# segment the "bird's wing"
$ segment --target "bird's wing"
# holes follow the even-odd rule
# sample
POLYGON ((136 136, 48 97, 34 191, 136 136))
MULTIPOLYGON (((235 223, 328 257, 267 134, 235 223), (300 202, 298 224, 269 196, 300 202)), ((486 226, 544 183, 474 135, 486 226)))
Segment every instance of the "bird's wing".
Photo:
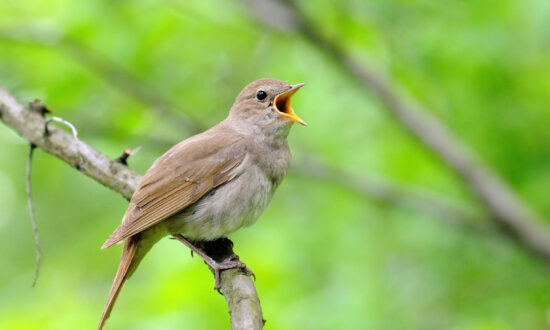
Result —
POLYGON ((246 150, 243 143, 238 142, 243 139, 243 135, 222 133, 212 134, 205 133, 181 142, 172 148, 159 158, 147 172, 138 185, 123 219, 122 223, 111 235, 102 248, 110 246, 126 238, 136 234, 158 223, 197 201, 210 190, 230 180, 240 173, 236 170, 243 161, 246 155, 246 150))

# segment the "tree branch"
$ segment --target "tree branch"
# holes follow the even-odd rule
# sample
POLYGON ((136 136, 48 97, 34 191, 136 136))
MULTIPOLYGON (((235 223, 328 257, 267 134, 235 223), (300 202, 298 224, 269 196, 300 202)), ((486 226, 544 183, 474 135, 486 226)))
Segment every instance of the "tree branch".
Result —
POLYGON ((267 25, 286 31, 291 30, 298 31, 307 40, 325 54, 329 55, 342 70, 363 85, 366 92, 373 92, 389 112, 414 136, 430 149, 462 178, 462 179, 485 204, 493 220, 526 247, 550 261, 550 232, 543 219, 521 200, 498 174, 484 163, 477 154, 451 133, 445 125, 409 97, 394 83, 371 68, 357 62, 334 42, 323 36, 294 2, 290 0, 245 0, 256 11, 258 19, 267 25), (269 11, 270 15, 261 14, 269 11))
POLYGON ((58 29, 50 25, 42 26, 38 24, 22 24, 12 28, 3 27, 0 31, 0 38, 12 41, 50 46, 55 45, 58 50, 80 63, 86 68, 96 73, 114 88, 125 94, 134 96, 134 99, 148 106, 161 117, 166 119, 178 127, 194 134, 203 130, 201 123, 186 114, 191 112, 187 111, 179 106, 178 111, 161 91, 150 88, 143 83, 137 85, 134 81, 141 81, 136 76, 101 53, 71 37, 66 35, 58 29))
POLYGON ((456 225, 468 227, 478 230, 485 230, 488 228, 483 226, 483 221, 484 215, 473 208, 424 190, 414 187, 397 186, 392 183, 380 178, 370 177, 345 172, 330 166, 310 156, 302 160, 299 166, 294 164, 290 173, 315 180, 321 180, 351 190, 364 196, 368 196, 372 200, 381 204, 397 206, 417 211, 456 225))
MULTIPOLYGON (((141 176, 116 160, 112 160, 82 141, 75 139, 73 135, 53 126, 48 126, 46 131, 46 121, 43 113, 32 107, 25 107, 19 103, 5 90, 0 87, 0 119, 8 126, 15 130, 32 144, 57 157, 91 178, 119 193, 127 199, 130 199, 141 176)), ((222 272, 221 281, 222 289, 227 301, 231 317, 232 329, 261 329, 262 321, 262 313, 255 287, 251 278, 238 269, 233 269, 222 272)))

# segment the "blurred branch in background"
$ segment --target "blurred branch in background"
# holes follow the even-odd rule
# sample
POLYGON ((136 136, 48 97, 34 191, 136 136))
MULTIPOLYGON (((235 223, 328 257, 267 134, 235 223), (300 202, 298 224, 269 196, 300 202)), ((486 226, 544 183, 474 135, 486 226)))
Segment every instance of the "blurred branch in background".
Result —
MULTIPOLYGON (((46 128, 47 120, 43 117, 44 113, 22 106, 5 90, 0 88, 0 119, 8 126, 16 131, 33 145, 57 157, 91 178, 119 193, 127 199, 130 199, 141 176, 118 161, 109 158, 82 141, 76 139, 75 136, 53 126, 46 128)), ((228 304, 233 329, 261 329, 263 324, 260 303, 252 279, 239 269, 233 269, 222 272, 221 279, 222 290, 228 304)))
MULTIPOLYGON (((295 152, 295 160, 291 169, 291 174, 314 179, 319 179, 352 190, 376 202, 400 206, 433 216, 440 220, 471 227, 479 227, 480 220, 483 216, 471 208, 449 198, 444 199, 433 193, 425 192, 425 189, 404 188, 402 184, 388 178, 368 177, 362 174, 352 174, 340 169, 332 167, 322 160, 304 152, 295 152)), ((145 87, 147 83, 135 77, 131 73, 92 48, 79 42, 73 41, 63 36, 62 32, 51 28, 39 28, 31 26, 21 26, 16 28, 0 30, 0 38, 11 41, 38 44, 48 47, 54 47, 69 55, 86 68, 92 70, 103 79, 133 99, 138 100, 147 106, 159 116, 179 129, 184 128, 191 134, 205 130, 207 127, 185 115, 186 109, 179 110, 169 98, 163 96, 158 87, 145 87)), ((172 145, 173 141, 160 142, 168 146, 172 145)))
POLYGON ((430 215, 443 221, 477 230, 485 230, 489 228, 483 222, 484 215, 472 208, 428 191, 414 187, 398 186, 381 178, 369 177, 345 172, 331 166, 309 155, 297 165, 292 165, 290 173, 304 177, 325 181, 363 195, 380 204, 396 206, 430 215))
POLYGON ((361 84, 367 93, 374 93, 389 112, 408 130, 458 174, 486 205, 492 219, 526 247, 548 260, 550 256, 550 232, 544 224, 544 220, 519 198, 499 175, 481 161, 480 157, 449 131, 445 125, 414 101, 396 84, 373 69, 355 60, 336 43, 320 34, 319 30, 295 2, 288 0, 263 0, 257 1, 245 0, 254 10, 258 19, 265 24, 287 32, 291 31, 299 33, 319 50, 333 59, 335 64, 361 84))
POLYGON ((136 77, 131 73, 115 63, 101 53, 71 37, 65 36, 63 32, 51 26, 27 24, 29 25, 19 25, 14 28, 3 28, 0 32, 0 38, 15 41, 50 46, 54 46, 87 68, 93 71, 112 86, 124 93, 133 96, 138 101, 146 105, 168 121, 192 133, 197 133, 203 130, 203 125, 194 119, 186 115, 189 111, 176 110, 169 100, 157 89, 150 88, 147 84, 136 77), (140 81, 139 85, 135 81, 140 81))

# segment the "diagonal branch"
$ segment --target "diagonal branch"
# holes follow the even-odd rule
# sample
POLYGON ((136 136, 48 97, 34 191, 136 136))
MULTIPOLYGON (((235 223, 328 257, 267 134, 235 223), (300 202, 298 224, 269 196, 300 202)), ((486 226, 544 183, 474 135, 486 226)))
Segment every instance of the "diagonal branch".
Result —
POLYGON ((434 217, 440 220, 475 230, 485 230, 489 228, 483 223, 484 215, 473 208, 468 206, 459 204, 452 200, 417 188, 403 186, 399 187, 380 178, 368 177, 339 170, 324 163, 312 157, 309 157, 301 162, 299 166, 293 165, 290 173, 315 180, 325 181, 366 196, 378 203, 385 205, 399 206, 403 208, 417 211, 434 217))
POLYGON ((203 125, 193 118, 187 115, 191 111, 183 111, 178 107, 179 111, 161 91, 151 88, 132 73, 113 61, 102 53, 48 25, 44 26, 32 24, 27 24, 9 28, 0 28, 0 38, 11 41, 49 46, 55 45, 57 50, 70 57, 98 75, 114 88, 125 94, 130 95, 136 100, 149 107, 160 117, 165 118, 180 129, 184 129, 190 133, 198 133, 204 129, 203 125), (135 83, 140 80, 140 84, 135 83))
POLYGON ((505 181, 493 170, 484 163, 476 153, 461 141, 440 121, 412 99, 406 96, 405 92, 394 83, 371 68, 361 64, 349 55, 334 42, 319 33, 316 27, 292 0, 260 0, 256 1, 246 0, 256 12, 259 20, 266 24, 279 29, 297 31, 320 51, 330 56, 339 67, 362 85, 366 92, 372 92, 392 115, 411 133, 459 175, 462 179, 485 204, 494 221, 529 249, 545 258, 550 260, 550 232, 543 219, 518 197, 505 181), (271 15, 259 15, 268 11, 271 15))
MULTIPOLYGON (((140 178, 139 174, 120 163, 107 157, 87 144, 79 140, 77 147, 74 136, 56 127, 50 126, 45 130, 46 121, 41 112, 25 107, 19 103, 5 90, 0 88, 0 119, 8 126, 16 131, 33 145, 57 157, 91 178, 119 193, 127 199, 131 197, 140 178)), ((221 285, 228 304, 233 329, 261 329, 263 324, 260 303, 252 279, 238 269, 223 271, 221 278, 221 285)))

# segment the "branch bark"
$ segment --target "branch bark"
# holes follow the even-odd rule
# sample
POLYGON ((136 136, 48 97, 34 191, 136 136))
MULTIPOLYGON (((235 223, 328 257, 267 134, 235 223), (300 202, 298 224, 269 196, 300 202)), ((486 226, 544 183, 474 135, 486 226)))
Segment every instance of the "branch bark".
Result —
POLYGON ((497 173, 484 163, 478 155, 455 136, 451 132, 446 126, 428 111, 411 98, 397 85, 371 68, 359 63, 335 43, 319 33, 316 27, 292 0, 245 0, 256 11, 258 19, 265 24, 286 31, 297 31, 321 52, 330 56, 339 67, 362 85, 365 91, 373 93, 398 122, 457 173, 486 206, 494 222, 503 228, 523 245, 548 261, 550 257, 550 233, 545 220, 520 199, 509 186, 497 173), (261 14, 267 12, 271 15, 261 14))
MULTIPOLYGON (((91 178, 119 193, 127 199, 130 199, 141 176, 121 163, 111 159, 80 140, 75 139, 73 135, 49 124, 46 131, 46 121, 41 111, 22 105, 4 89, 0 88, 0 118, 5 124, 13 129, 32 144, 57 157, 91 178)), ((239 269, 233 269, 222 272, 221 281, 222 289, 227 302, 231 319, 232 329, 261 329, 263 324, 261 308, 257 294, 252 279, 239 269)))

